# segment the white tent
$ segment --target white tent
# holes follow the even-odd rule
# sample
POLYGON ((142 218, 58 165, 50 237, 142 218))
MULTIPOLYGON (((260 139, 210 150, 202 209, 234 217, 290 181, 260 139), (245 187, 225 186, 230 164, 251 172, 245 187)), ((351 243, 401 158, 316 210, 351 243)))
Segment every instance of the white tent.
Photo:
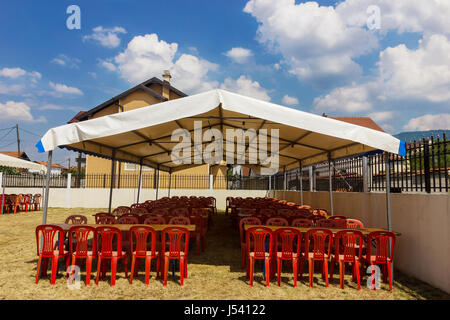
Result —
MULTIPOLYGON (((257 132, 264 129, 268 131, 267 140, 270 145, 274 137, 271 132, 278 129, 279 149, 279 166, 284 172, 291 169, 379 149, 388 152, 404 156, 406 152, 404 142, 386 133, 282 106, 222 90, 217 89, 203 93, 164 102, 133 110, 104 116, 81 122, 69 124, 50 129, 36 145, 39 152, 49 152, 49 167, 52 159, 52 150, 59 147, 105 158, 140 164, 162 170, 170 173, 200 164, 194 161, 196 153, 201 153, 206 142, 202 142, 194 148, 194 153, 188 157, 191 162, 176 163, 171 159, 176 143, 171 139, 174 130, 181 129, 189 134, 190 141, 195 141, 196 135, 200 133, 202 137, 208 130, 217 129, 225 138, 227 129, 253 129, 257 132), (202 121, 202 131, 198 132, 195 121, 202 121)), ((259 153, 260 148, 245 144, 246 154, 244 163, 248 163, 250 152, 259 153)), ((48 184, 44 201, 44 216, 43 223, 45 223, 48 200, 48 184)), ((331 167, 329 165, 330 177, 330 197, 331 213, 333 214, 331 167)), ((389 187, 387 191, 388 227, 390 225, 389 187)), ((111 205, 113 184, 110 186, 110 207, 111 205)), ((263 160, 254 165, 266 166, 263 160)), ((111 173, 115 173, 114 160, 111 173)), ((272 152, 271 147, 264 150, 272 152)), ((389 182, 389 173, 385 177, 389 182)), ((220 163, 225 163, 223 158, 220 163)))
POLYGON ((46 167, 40 164, 25 160, 17 158, 2 154, 0 154, 0 166, 10 167, 15 168, 20 168, 36 170, 46 172, 46 167))

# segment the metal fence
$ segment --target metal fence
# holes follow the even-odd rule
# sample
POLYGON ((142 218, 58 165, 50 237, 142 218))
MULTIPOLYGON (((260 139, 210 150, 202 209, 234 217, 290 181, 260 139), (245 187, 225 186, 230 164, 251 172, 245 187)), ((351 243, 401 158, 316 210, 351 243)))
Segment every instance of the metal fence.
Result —
MULTIPOLYGON (((273 176, 250 177, 234 176, 214 176, 211 182, 209 175, 160 174, 159 178, 153 173, 144 173, 142 177, 142 188, 179 189, 209 189, 212 182, 212 189, 249 190, 297 190, 301 188, 305 191, 329 191, 329 171, 331 167, 332 181, 332 187, 333 191, 354 192, 386 191, 386 183, 385 164, 388 154, 381 152, 373 152, 366 155, 334 160, 329 167, 328 162, 283 173, 278 173, 273 176)), ((406 156, 389 155, 391 192, 449 192, 450 141, 443 134, 443 138, 424 139, 420 141, 414 141, 406 145, 406 156)), ((138 188, 139 178, 137 174, 126 174, 114 175, 112 181, 110 174, 89 174, 81 177, 72 174, 70 184, 71 188, 109 188, 112 182, 115 188, 138 188)), ((45 176, 34 174, 23 174, 19 175, 3 175, 3 187, 42 187, 45 182, 45 176)), ((50 188, 67 188, 67 176, 60 175, 50 177, 50 188)))

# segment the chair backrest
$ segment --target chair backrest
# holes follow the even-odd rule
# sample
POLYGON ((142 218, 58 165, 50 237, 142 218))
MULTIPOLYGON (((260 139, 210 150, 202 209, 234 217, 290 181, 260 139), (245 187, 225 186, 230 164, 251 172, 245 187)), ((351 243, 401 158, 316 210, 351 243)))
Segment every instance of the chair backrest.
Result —
POLYGON ((272 254, 273 246, 273 233, 270 228, 264 227, 252 227, 247 230, 246 234, 247 254, 253 253, 255 259, 260 259, 265 258, 267 252, 271 258, 272 254), (268 248, 268 251, 265 250, 268 248))
POLYGON ((306 232, 305 239, 305 244, 306 256, 309 257, 310 250, 312 250, 314 260, 324 260, 325 256, 329 257, 331 248, 332 236, 332 232, 327 229, 311 229, 306 232))
POLYGON ((281 259, 292 259, 294 253, 298 259, 299 257, 302 237, 301 232, 297 230, 292 228, 287 227, 285 228, 281 228, 277 229, 274 233, 275 245, 275 250, 280 247, 277 245, 281 242, 281 259))
POLYGON ((156 208, 152 210, 152 214, 159 215, 167 215, 169 214, 169 210, 166 208, 156 208))
POLYGON ((72 215, 68 217, 67 217, 65 221, 66 224, 73 224, 78 225, 83 224, 87 224, 87 217, 86 217, 82 215, 72 215))
POLYGON ((310 219, 302 218, 297 218, 292 221, 291 226, 296 227, 312 227, 314 226, 314 222, 310 219))
POLYGON ((131 208, 131 214, 146 214, 148 213, 148 209, 146 207, 140 206, 139 207, 131 208))
POLYGON ((259 214, 262 214, 268 216, 273 216, 277 214, 275 209, 269 208, 262 208, 259 210, 259 214))
POLYGON ((40 225, 35 228, 37 251, 37 255, 41 254, 45 257, 52 257, 54 254, 54 249, 57 242, 58 254, 63 256, 64 250, 64 232, 62 228, 58 226, 52 225, 40 225), (43 239, 42 248, 40 248, 40 235, 42 235, 42 241, 43 239), (55 239, 55 237, 57 234, 59 238, 55 239))
POLYGON ((204 233, 204 226, 203 221, 204 223, 204 218, 200 215, 189 215, 190 224, 195 224, 196 226, 196 232, 203 233, 204 233))
POLYGON ((143 222, 145 224, 166 224, 166 221, 164 217, 156 216, 147 216, 143 222))
POLYGON ((244 217, 246 218, 242 218, 239 223, 240 239, 241 243, 244 243, 245 239, 244 238, 244 225, 248 224, 253 225, 261 225, 262 223, 260 219, 256 217, 244 217))
POLYGON ((278 215, 289 216, 293 215, 294 211, 290 209, 284 208, 280 209, 278 209, 277 212, 278 215))
POLYGON ((327 210, 323 209, 314 209, 313 212, 314 215, 317 215, 327 217, 328 215, 328 214, 327 210))
POLYGON ((315 221, 315 225, 318 227, 329 228, 335 228, 339 227, 339 224, 337 220, 327 219, 320 219, 315 221))
POLYGON ((89 251, 91 251, 94 256, 96 252, 96 244, 95 229, 94 227, 79 225, 75 225, 70 228, 68 234, 69 232, 69 238, 70 256, 75 253, 77 257, 87 257, 89 251), (75 245, 74 243, 73 239, 75 241, 75 245), (88 240, 93 239, 90 241, 88 240))
POLYGON ((136 252, 137 257, 144 257, 147 255, 147 251, 151 251, 151 255, 154 256, 156 249, 156 231, 152 227, 148 226, 134 226, 130 228, 129 235, 131 252, 136 252), (148 243, 150 239, 150 246, 148 243))
POLYGON ((105 215, 103 215, 96 217, 96 224, 116 224, 117 221, 116 220, 114 216, 107 214, 105 215))
POLYGON ((139 218, 134 216, 126 215, 124 215, 118 218, 116 223, 119 224, 138 224, 139 222, 139 218))
POLYGON ((318 215, 315 215, 310 218, 315 224, 317 222, 315 221, 326 219, 326 217, 318 215))
POLYGON ((207 208, 192 208, 192 210, 191 214, 194 215, 208 216, 210 212, 207 208))
POLYGON ((98 246, 98 253, 101 253, 102 257, 112 257, 113 255, 114 248, 117 248, 117 256, 122 256, 122 237, 121 232, 118 228, 111 226, 96 227, 96 238, 97 236, 96 242, 98 246))
POLYGON ((189 245, 189 232, 186 228, 178 227, 168 227, 163 230, 162 233, 161 249, 161 253, 164 257, 165 252, 169 253, 168 254, 169 258, 180 258, 182 250, 187 257, 189 245), (184 248, 181 246, 184 239, 184 248))
POLYGON ((35 194, 33 197, 33 202, 36 204, 40 204, 41 195, 39 194, 35 194))
POLYGON ((364 236, 360 231, 354 230, 344 230, 336 233, 335 236, 335 253, 336 257, 343 256, 344 262, 354 262, 356 256, 360 260, 362 252, 362 245, 364 240, 364 236))
POLYGON ((352 229, 357 229, 364 228, 364 224, 360 220, 356 219, 346 219, 345 222, 345 228, 352 229))
POLYGON ((375 256, 374 263, 386 263, 388 258, 393 262, 393 257, 396 237, 394 233, 387 231, 375 231, 368 234, 367 239, 367 257, 375 256), (389 249, 389 240, 391 240, 391 246, 389 249), (375 245, 375 248, 372 248, 372 245, 375 245), (390 248, 390 254, 388 253, 390 248))
POLYGON ((124 214, 131 213, 131 208, 126 206, 120 206, 113 210, 112 215, 116 216, 120 216, 124 214))
POLYGON ((301 215, 306 217, 311 215, 311 214, 310 210, 309 210, 305 208, 297 208, 296 210, 295 208, 294 214, 297 215, 301 215))
POLYGON ((289 224, 288 220, 282 217, 272 217, 267 220, 265 224, 267 225, 278 226, 289 226, 289 224))
POLYGON ((185 216, 189 215, 189 210, 185 207, 177 207, 172 209, 171 212, 172 215, 181 216, 185 216))
POLYGON ((248 208, 243 208, 239 210, 240 215, 241 214, 252 215, 256 214, 256 209, 248 208))
POLYGON ((345 216, 335 215, 337 216, 331 216, 327 219, 334 220, 344 220, 348 218, 345 216))
POLYGON ((190 223, 190 219, 188 217, 182 216, 175 216, 177 217, 173 217, 169 220, 168 224, 185 225, 189 225, 190 223))

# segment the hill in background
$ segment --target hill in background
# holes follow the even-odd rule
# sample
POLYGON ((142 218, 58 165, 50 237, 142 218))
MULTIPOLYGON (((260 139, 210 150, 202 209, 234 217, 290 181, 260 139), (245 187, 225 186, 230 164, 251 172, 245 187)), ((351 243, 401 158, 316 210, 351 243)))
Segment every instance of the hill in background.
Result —
POLYGON ((409 142, 421 140, 424 138, 431 138, 432 135, 435 139, 439 136, 440 139, 442 139, 444 132, 448 140, 450 137, 450 130, 430 130, 428 131, 418 131, 404 132, 396 134, 393 136, 408 143, 409 142))

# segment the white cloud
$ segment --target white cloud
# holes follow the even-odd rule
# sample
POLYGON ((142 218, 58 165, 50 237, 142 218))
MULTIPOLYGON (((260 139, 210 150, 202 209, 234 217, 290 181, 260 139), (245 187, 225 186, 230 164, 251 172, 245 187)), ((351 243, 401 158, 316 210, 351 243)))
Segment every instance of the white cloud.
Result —
POLYGON ((0 69, 0 76, 7 77, 13 79, 23 76, 27 73, 26 71, 20 68, 2 68, 4 69, 0 69))
POLYGON ((110 71, 116 71, 117 69, 117 68, 112 62, 104 60, 101 60, 99 64, 103 67, 110 71))
POLYGON ((131 83, 137 83, 142 82, 152 77, 161 77, 164 70, 170 70, 173 76, 172 80, 174 85, 181 90, 190 93, 195 93, 207 90, 217 86, 217 82, 208 80, 208 72, 217 70, 218 65, 190 54, 182 54, 175 62, 174 58, 178 50, 178 43, 168 43, 163 40, 159 40, 157 34, 145 34, 147 35, 134 37, 128 44, 126 49, 113 59, 121 76, 131 83))
POLYGON ((242 63, 246 63, 253 54, 251 50, 239 47, 234 47, 225 53, 225 55, 234 61, 234 62, 242 64, 242 63))
POLYGON ((372 109, 372 105, 369 101, 369 92, 367 86, 354 86, 348 87, 337 88, 333 90, 328 94, 323 97, 319 97, 314 99, 314 110, 318 112, 332 111, 337 112, 351 113, 365 111, 372 109))
POLYGON ((51 60, 51 63, 75 69, 78 69, 81 62, 81 60, 77 58, 73 58, 63 54, 59 54, 58 56, 51 60))
POLYGON ((6 84, 2 82, 0 82, 0 94, 7 95, 18 95, 24 93, 25 89, 25 86, 21 84, 6 84))
POLYGON ((93 29, 93 33, 91 35, 87 35, 83 37, 83 41, 89 40, 93 40, 97 42, 102 46, 109 48, 115 48, 120 45, 121 41, 118 35, 121 34, 127 34, 126 30, 122 27, 106 28, 101 27, 103 26, 99 26, 93 29))
POLYGON ((288 95, 284 95, 282 99, 282 103, 288 105, 298 105, 299 103, 298 99, 296 97, 292 97, 288 95))
POLYGON ((10 120, 19 121, 30 121, 45 122, 46 120, 43 116, 38 119, 34 119, 31 113, 31 109, 26 103, 22 102, 9 101, 4 104, 0 103, 0 113, 3 115, 0 119, 6 121, 10 120))
POLYGON ((66 85, 62 84, 54 83, 50 81, 49 84, 50 87, 57 93, 66 94, 79 95, 83 95, 83 92, 79 89, 75 87, 70 87, 66 85))
POLYGON ((268 94, 268 90, 260 86, 259 82, 255 81, 252 81, 252 79, 242 75, 236 80, 230 78, 226 78, 220 88, 240 94, 262 100, 270 102, 271 98, 268 94))
POLYGON ((320 6, 315 2, 309 2, 296 4, 294 0, 280 0, 276 1, 260 0, 249 0, 243 11, 250 14, 259 22, 258 31, 258 40, 275 52, 281 53, 292 74, 296 75, 301 80, 307 80, 321 87, 326 87, 342 81, 353 79, 361 74, 361 68, 353 59, 371 51, 379 45, 376 35, 363 27, 350 25, 338 13, 332 6, 320 6))
POLYGON ((450 113, 446 114, 428 114, 418 117, 409 120, 409 121, 403 128, 404 130, 409 131, 416 131, 437 130, 441 129, 446 130, 450 129, 450 113))
POLYGON ((381 112, 377 112, 369 113, 368 116, 369 117, 376 122, 381 122, 392 119, 394 115, 394 112, 392 111, 379 111, 381 112))

